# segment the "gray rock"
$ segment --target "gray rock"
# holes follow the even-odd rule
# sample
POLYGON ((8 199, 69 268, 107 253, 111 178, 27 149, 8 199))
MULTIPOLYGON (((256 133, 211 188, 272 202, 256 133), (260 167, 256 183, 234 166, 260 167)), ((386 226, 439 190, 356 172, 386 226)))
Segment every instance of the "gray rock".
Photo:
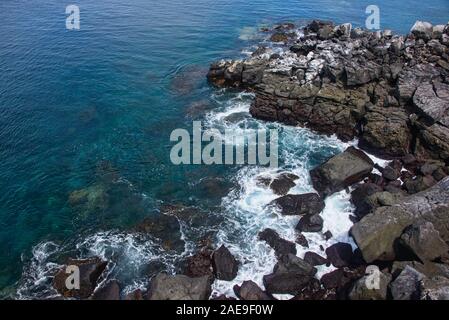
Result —
POLYGON ((235 293, 240 299, 245 300, 272 300, 272 298, 265 292, 255 283, 252 281, 245 281, 240 285, 242 286, 237 286, 239 285, 234 286, 234 291, 235 293))
POLYGON ((442 277, 435 277, 431 279, 425 278, 421 281, 420 286, 421 296, 421 300, 449 300, 449 279, 442 277))
POLYGON ((431 261, 441 257, 447 257, 448 255, 449 248, 445 242, 441 238, 438 231, 434 227, 432 223, 427 221, 419 221, 405 229, 405 230, 401 237, 401 244, 403 245, 413 252, 421 261, 431 261))
POLYGON ((445 178, 436 185, 422 192, 404 198, 392 206, 377 208, 374 213, 369 214, 351 228, 351 233, 362 253, 365 260, 369 263, 375 260, 392 260, 395 256, 394 243, 401 235, 406 227, 420 220, 431 221, 444 241, 449 241, 449 178, 445 178))
POLYGON ((210 277, 206 276, 195 278, 191 278, 184 275, 169 275, 161 273, 152 279, 148 294, 149 300, 207 300, 211 293, 211 281, 210 277))
POLYGON ((420 21, 416 21, 412 28, 411 29, 411 33, 418 39, 429 40, 432 38, 433 32, 433 27, 431 23, 420 21))
POLYGON ((351 300, 387 300, 388 286, 391 281, 392 277, 390 274, 386 274, 382 272, 379 275, 379 280, 378 287, 371 286, 366 284, 371 280, 370 276, 365 276, 356 281, 348 294, 348 298, 351 300))
POLYGON ((372 160, 362 151, 353 147, 349 147, 346 151, 333 157, 323 164, 314 169, 310 173, 314 188, 319 192, 325 195, 330 195, 336 192, 340 191, 353 184, 360 181, 364 178, 368 176, 373 169, 374 164, 372 160))
POLYGON ((375 155, 390 157, 400 157, 409 153, 412 139, 412 135, 408 125, 408 117, 406 111, 400 108, 388 108, 388 112, 385 108, 376 107, 371 110, 365 116, 366 125, 364 125, 361 138, 359 142, 359 146, 374 153, 375 155))
POLYGON ((400 274, 390 285, 391 293, 394 300, 418 300, 420 297, 420 281, 424 279, 425 276, 414 269, 408 266, 400 273, 400 274))
POLYGON ((265 276, 263 278, 264 285, 267 291, 271 294, 290 294, 295 295, 301 292, 302 289, 310 282, 317 271, 314 267, 303 260, 291 254, 282 257, 274 268, 273 273, 265 276))
POLYGON ((426 116, 430 119, 435 122, 439 122, 445 126, 449 126, 449 99, 443 99, 437 96, 433 88, 433 84, 422 84, 417 88, 415 93, 413 97, 413 102, 416 108, 426 116))

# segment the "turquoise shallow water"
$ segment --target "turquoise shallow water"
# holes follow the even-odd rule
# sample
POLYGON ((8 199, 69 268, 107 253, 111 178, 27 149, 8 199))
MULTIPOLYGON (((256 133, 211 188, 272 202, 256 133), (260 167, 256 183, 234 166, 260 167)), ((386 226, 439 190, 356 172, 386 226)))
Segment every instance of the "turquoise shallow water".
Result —
MULTIPOLYGON (((7 290, 23 283, 22 273, 36 272, 36 253, 51 253, 50 241, 63 248, 55 249, 59 258, 86 247, 118 253, 103 242, 117 237, 118 242, 139 240, 122 239, 122 234, 94 236, 103 231, 124 232, 144 217, 156 215, 162 204, 181 204, 200 208, 209 218, 185 233, 193 240, 221 228, 222 215, 231 214, 237 208, 222 199, 242 181, 242 169, 237 167, 174 166, 169 162, 170 133, 174 128, 191 126, 191 115, 200 116, 211 110, 227 110, 232 103, 246 107, 251 97, 237 97, 232 93, 218 93, 207 85, 205 78, 209 63, 220 58, 240 56, 242 50, 257 42, 254 31, 258 26, 287 20, 300 21, 317 18, 364 25, 367 1, 317 1, 221 0, 172 1, 136 0, 130 2, 121 0, 75 1, 81 10, 81 31, 65 30, 65 3, 55 0, 2 0, 0 4, 0 152, 0 289, 7 290), (87 188, 95 199, 89 204, 73 205, 73 191, 87 188)), ((382 1, 377 2, 381 10, 381 26, 405 34, 416 19, 440 23, 448 23, 449 4, 448 0, 422 1, 382 1)), ((286 132, 281 138, 281 161, 288 169, 290 156, 300 160, 310 168, 342 148, 338 144, 306 133, 297 139, 293 133, 286 132)), ((133 259, 160 259, 157 251, 141 252, 141 246, 132 244, 127 249, 127 259, 113 270, 122 281, 131 283, 136 273, 141 273, 140 266, 132 273, 128 268, 133 259)), ((241 229, 236 228, 218 236, 237 244, 241 229)), ((215 117, 209 124, 222 123, 215 117)), ((242 218, 237 223, 251 223, 242 218)), ((259 126, 257 122, 247 122, 252 126, 259 126)))

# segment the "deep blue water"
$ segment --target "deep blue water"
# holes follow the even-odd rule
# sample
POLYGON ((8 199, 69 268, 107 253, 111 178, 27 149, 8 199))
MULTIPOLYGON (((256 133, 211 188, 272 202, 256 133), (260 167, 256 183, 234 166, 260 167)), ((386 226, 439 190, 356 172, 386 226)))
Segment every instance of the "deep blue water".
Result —
MULTIPOLYGON (((174 128, 191 126, 190 115, 200 116, 227 103, 231 97, 226 94, 219 95, 207 85, 205 77, 209 63, 217 59, 240 56, 242 49, 252 44, 248 37, 257 26, 283 21, 301 21, 318 18, 364 25, 366 7, 371 1, 353 1, 317 0, 313 1, 176 0, 89 0, 74 1, 81 9, 81 31, 65 30, 65 6, 69 4, 58 0, 1 0, 0 5, 0 158, 0 289, 8 289, 17 284, 25 267, 29 266, 33 247, 48 241, 63 245, 69 253, 83 239, 100 231, 127 230, 144 217, 156 214, 162 204, 180 204, 198 207, 207 212, 219 212, 223 209, 222 197, 239 184, 238 167, 173 166, 169 161, 170 133, 174 128), (91 205, 74 206, 68 199, 72 191, 89 188, 100 194, 91 205), (204 179, 221 179, 216 191, 204 179)), ((398 1, 376 1, 381 10, 381 28, 390 28, 399 33, 406 33, 417 19, 446 24, 449 19, 449 0, 437 0, 426 2, 416 0, 398 1)), ((330 143, 321 147, 307 145, 297 150, 283 148, 300 159, 306 152, 308 165, 312 167, 339 149, 330 143)), ((210 231, 205 227, 194 231, 197 236, 210 231)))

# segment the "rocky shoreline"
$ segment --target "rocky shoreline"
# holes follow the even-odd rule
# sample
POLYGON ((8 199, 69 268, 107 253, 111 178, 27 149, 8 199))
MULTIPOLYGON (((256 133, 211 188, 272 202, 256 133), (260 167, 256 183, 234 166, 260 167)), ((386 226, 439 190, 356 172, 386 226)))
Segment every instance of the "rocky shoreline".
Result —
MULTIPOLYGON (((296 228, 298 237, 294 242, 282 238, 273 229, 260 230, 259 239, 274 249, 278 262, 271 273, 263 277, 264 290, 250 279, 234 287, 235 296, 244 300, 271 300, 278 294, 289 294, 296 300, 322 299, 382 300, 449 299, 449 137, 449 25, 434 26, 424 22, 417 22, 408 36, 393 35, 391 31, 368 32, 345 24, 336 26, 330 22, 314 21, 302 28, 286 23, 264 30, 272 41, 285 49, 280 55, 268 47, 260 47, 247 59, 215 62, 210 68, 208 79, 214 86, 234 88, 254 92, 255 98, 250 110, 252 116, 267 121, 276 121, 295 126, 304 126, 323 134, 335 134, 343 141, 358 139, 358 148, 350 147, 309 172, 316 193, 294 195, 288 194, 298 177, 292 174, 284 174, 269 181, 260 181, 280 197, 271 204, 278 207, 281 214, 301 217, 296 228), (297 257, 296 244, 307 247, 307 241, 301 232, 323 232, 323 220, 320 216, 326 197, 343 190, 351 191, 351 201, 356 208, 350 233, 358 247, 355 251, 347 243, 337 243, 327 248, 322 256, 309 250, 302 258, 297 257), (386 167, 378 167, 362 150, 390 160, 386 167), (335 270, 317 279, 317 265, 333 266, 335 270), (373 274, 369 270, 378 270, 375 288, 366 286, 373 274)), ((230 281, 236 277, 241 262, 225 247, 215 248, 206 243, 185 262, 183 274, 171 275, 160 273, 153 278, 146 292, 138 290, 124 296, 116 280, 100 281, 108 263, 96 258, 66 262, 80 267, 82 290, 67 290, 65 286, 67 275, 63 267, 54 277, 53 286, 63 297, 83 299, 183 299, 202 300, 210 298, 212 284, 215 279, 230 281)), ((233 299, 224 295, 212 299, 233 299)), ((331 238, 332 234, 325 232, 323 236, 331 238)))

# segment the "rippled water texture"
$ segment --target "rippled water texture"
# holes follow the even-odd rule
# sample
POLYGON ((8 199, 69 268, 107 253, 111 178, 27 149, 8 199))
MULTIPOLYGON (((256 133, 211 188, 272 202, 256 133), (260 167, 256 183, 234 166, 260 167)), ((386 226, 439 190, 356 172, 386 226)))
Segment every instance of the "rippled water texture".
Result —
MULTIPOLYGON (((217 59, 241 56, 261 39, 257 31, 260 26, 286 20, 297 21, 318 18, 363 25, 368 1, 278 1, 204 0, 186 1, 122 0, 74 1, 81 8, 81 31, 65 30, 65 6, 72 3, 56 0, 1 0, 0 6, 0 205, 0 296, 6 296, 18 290, 21 297, 52 295, 47 277, 68 256, 100 255, 113 261, 107 272, 123 281, 128 291, 143 284, 148 276, 159 270, 176 271, 182 258, 190 253, 198 239, 211 235, 216 243, 226 243, 244 264, 235 282, 251 277, 258 281, 272 266, 275 257, 266 245, 256 240, 257 232, 267 226, 275 227, 284 237, 292 238, 295 218, 282 218, 265 205, 274 198, 272 192, 255 184, 257 176, 272 175, 270 169, 256 167, 174 166, 169 161, 170 133, 175 128, 190 128, 192 119, 201 119, 207 127, 231 128, 264 127, 268 125, 248 117, 251 95, 217 91, 207 85, 205 77, 209 63, 217 59), (159 221, 166 231, 155 235, 136 233, 135 224, 147 217, 159 221), (161 218, 161 211, 176 212, 181 228, 161 218)), ((295 172, 300 178, 294 193, 312 191, 307 171, 347 146, 333 138, 319 137, 306 130, 268 124, 281 132, 281 169, 295 172)), ((448 0, 422 1, 384 1, 376 1, 381 10, 381 26, 405 34, 416 19, 447 24, 449 8, 448 0)), ((325 211, 326 228, 332 231, 336 239, 347 241, 348 215, 351 209, 344 193, 328 199, 325 211)), ((213 288, 219 292, 230 293, 233 284, 216 282, 213 288)), ((312 247, 323 241, 310 235, 312 247)))

